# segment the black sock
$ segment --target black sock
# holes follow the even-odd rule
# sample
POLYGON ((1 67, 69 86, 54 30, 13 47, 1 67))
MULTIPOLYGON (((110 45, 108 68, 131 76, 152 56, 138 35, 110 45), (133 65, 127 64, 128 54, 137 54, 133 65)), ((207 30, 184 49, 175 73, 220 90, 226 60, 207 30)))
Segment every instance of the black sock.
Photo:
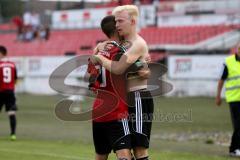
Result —
POLYGON ((10 122, 11 134, 11 135, 15 134, 16 128, 16 116, 14 115, 10 115, 9 118, 10 122))
POLYGON ((141 158, 135 159, 138 160, 149 160, 148 157, 149 156, 141 158))

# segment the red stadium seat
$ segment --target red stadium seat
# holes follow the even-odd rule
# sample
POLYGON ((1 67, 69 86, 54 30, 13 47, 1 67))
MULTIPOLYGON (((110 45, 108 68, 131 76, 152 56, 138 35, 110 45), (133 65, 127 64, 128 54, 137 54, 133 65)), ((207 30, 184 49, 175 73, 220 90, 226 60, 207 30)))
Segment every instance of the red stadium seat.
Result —
MULTIPOLYGON (((74 52, 77 54, 91 54, 93 49, 96 45, 97 41, 104 40, 106 38, 100 29, 84 29, 82 30, 61 30, 51 31, 50 35, 50 39, 47 41, 34 40, 30 42, 22 42, 16 41, 16 37, 15 33, 0 33, 1 37, 0 42, 1 45, 5 45, 8 49, 11 56, 44 56, 63 55, 67 52, 74 52)), ((194 44, 213 37, 223 33, 231 30, 236 29, 237 26, 230 26, 221 25, 217 26, 195 26, 173 27, 149 27, 141 29, 140 33, 150 46, 151 45, 177 44, 194 44)))
POLYGON ((218 26, 194 26, 174 27, 151 27, 143 28, 140 33, 149 44, 194 44, 196 43, 207 39, 218 35, 231 30, 234 29, 228 26, 220 25, 218 26))

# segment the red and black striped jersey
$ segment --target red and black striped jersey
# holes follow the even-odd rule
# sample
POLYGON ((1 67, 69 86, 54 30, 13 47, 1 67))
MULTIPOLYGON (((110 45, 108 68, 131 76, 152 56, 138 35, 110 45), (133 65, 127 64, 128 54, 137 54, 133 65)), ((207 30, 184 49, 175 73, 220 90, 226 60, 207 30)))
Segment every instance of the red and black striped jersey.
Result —
MULTIPOLYGON (((121 90, 116 91, 116 89, 114 85, 116 85, 117 84, 113 83, 114 80, 112 79, 117 77, 113 76, 112 76, 110 72, 104 68, 100 66, 101 68, 101 73, 99 78, 98 79, 100 82, 100 87, 99 89, 113 93, 119 101, 115 109, 111 112, 93 121, 101 122, 105 122, 107 121, 118 120, 124 118, 128 115, 128 107, 126 103, 125 101, 124 103, 125 98, 119 96, 120 92, 125 92, 120 94, 122 95, 126 95, 126 91, 125 87, 126 87, 125 81, 123 75, 122 77, 118 76, 118 81, 122 83, 117 85, 123 86, 121 88, 121 90), (119 79, 121 78, 122 80, 119 79)), ((116 57, 123 52, 124 52, 120 46, 115 42, 113 42, 107 45, 111 45, 105 50, 98 53, 99 54, 111 60, 115 60, 116 57)), ((100 99, 96 99, 94 103, 93 108, 96 109, 102 102, 100 99)), ((104 99, 105 103, 111 103, 111 99, 109 97, 108 99, 104 99)), ((97 98, 98 98, 99 95, 97 95, 97 98)))
POLYGON ((13 90, 14 92, 15 87, 15 83, 17 79, 17 71, 16 67, 14 63, 10 61, 0 61, 0 91, 11 90, 13 90))

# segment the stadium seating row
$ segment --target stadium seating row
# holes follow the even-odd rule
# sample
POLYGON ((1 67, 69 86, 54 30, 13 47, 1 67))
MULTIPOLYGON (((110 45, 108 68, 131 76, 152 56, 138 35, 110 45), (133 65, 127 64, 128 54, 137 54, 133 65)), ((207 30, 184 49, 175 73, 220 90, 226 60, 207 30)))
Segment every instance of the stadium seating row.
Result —
MULTIPOLYGON (((46 41, 35 40, 31 42, 21 42, 16 40, 16 33, 0 33, 1 38, 0 40, 0 44, 7 46, 9 50, 10 56, 38 56, 45 55, 43 56, 59 55, 63 55, 68 52, 72 53, 73 52, 77 54, 90 54, 94 46, 100 41, 104 40, 105 38, 104 34, 98 29, 86 29, 82 30, 55 30, 51 31, 50 35, 50 39, 46 41)), ((140 33, 150 46, 151 45, 178 44, 194 44, 232 30, 236 28, 231 27, 233 26, 220 25, 218 26, 197 26, 175 27, 149 27, 141 29, 140 33)))

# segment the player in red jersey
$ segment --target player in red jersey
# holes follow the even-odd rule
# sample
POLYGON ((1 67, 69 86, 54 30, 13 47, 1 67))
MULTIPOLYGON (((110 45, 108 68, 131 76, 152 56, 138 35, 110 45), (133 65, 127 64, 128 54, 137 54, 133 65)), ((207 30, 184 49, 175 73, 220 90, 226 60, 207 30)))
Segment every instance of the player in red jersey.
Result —
POLYGON ((0 112, 3 106, 5 106, 5 110, 7 113, 9 117, 11 131, 11 135, 10 136, 11 140, 16 140, 16 134, 15 136, 16 126, 16 109, 17 111, 16 100, 14 91, 15 89, 15 85, 17 78, 17 72, 15 64, 13 62, 6 60, 2 59, 7 55, 7 50, 4 46, 0 46, 0 112))
MULTIPOLYGON (((96 160, 107 160, 109 154, 112 150, 115 152, 118 159, 131 160, 131 151, 130 153, 131 145, 131 138, 129 130, 127 118, 128 114, 128 108, 126 104, 123 100, 116 96, 114 98, 118 98, 118 102, 116 106, 111 106, 112 109, 109 110, 109 112, 100 117, 94 117, 96 109, 100 106, 103 100, 105 104, 111 104, 112 99, 108 97, 100 100, 101 94, 108 92, 112 93, 116 95, 112 83, 110 72, 105 70, 102 66, 95 66, 89 62, 88 68, 93 68, 88 71, 93 74, 92 84, 90 84, 90 88, 94 88, 95 91, 97 91, 97 97, 93 105, 94 110, 93 111, 93 139, 95 148, 96 156, 96 160), (107 92, 101 92, 101 90, 105 91, 107 92)), ((112 42, 107 43, 105 49, 98 53, 109 59, 113 60, 115 56, 119 53, 124 52, 124 49, 120 47, 116 41, 119 41, 115 26, 115 20, 114 16, 107 16, 102 20, 101 25, 102 30, 111 41, 112 42)), ((124 79, 123 78, 122 85, 124 89, 124 79)))

